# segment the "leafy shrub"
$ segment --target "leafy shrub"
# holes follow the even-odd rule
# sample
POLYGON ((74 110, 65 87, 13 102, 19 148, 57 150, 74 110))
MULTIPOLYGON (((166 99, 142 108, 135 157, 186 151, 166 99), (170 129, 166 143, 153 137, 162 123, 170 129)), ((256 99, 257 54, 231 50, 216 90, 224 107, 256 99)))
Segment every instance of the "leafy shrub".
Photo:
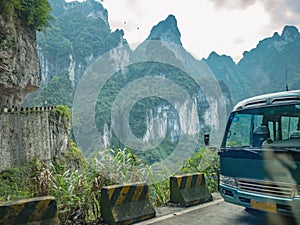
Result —
POLYGON ((25 198, 29 198, 34 197, 33 188, 33 181, 34 175, 31 170, 26 165, 25 167, 19 168, 13 168, 6 170, 0 172, 0 202, 4 202, 13 200, 17 200, 25 198))
POLYGON ((206 148, 194 153, 191 158, 187 160, 180 172, 181 173, 188 173, 199 172, 204 173, 206 180, 206 184, 207 184, 210 191, 213 192, 217 191, 218 187, 218 179, 219 161, 217 153, 217 151, 206 148))
POLYGON ((151 184, 150 187, 150 200, 151 200, 154 207, 158 207, 164 205, 168 202, 169 202, 170 196, 170 184, 168 178, 157 183, 151 184))
POLYGON ((48 0, 1 0, 0 3, 0 14, 8 17, 12 15, 14 12, 17 16, 25 25, 33 27, 35 30, 42 31, 47 27, 49 26, 49 20, 53 17, 50 15, 51 7, 49 3, 48 0))
POLYGON ((58 105, 57 107, 56 105, 54 112, 57 112, 58 113, 69 120, 71 119, 71 112, 68 106, 62 105, 58 105))

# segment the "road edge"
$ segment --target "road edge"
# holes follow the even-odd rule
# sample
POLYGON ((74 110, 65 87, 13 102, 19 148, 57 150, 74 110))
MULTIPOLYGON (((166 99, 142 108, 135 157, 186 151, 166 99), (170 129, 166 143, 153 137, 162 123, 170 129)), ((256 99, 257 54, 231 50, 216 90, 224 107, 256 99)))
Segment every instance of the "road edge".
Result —
POLYGON ((217 199, 210 202, 204 203, 199 205, 193 206, 186 208, 182 208, 175 212, 157 217, 155 218, 140 222, 134 224, 139 225, 148 225, 152 224, 177 216, 194 211, 199 209, 204 208, 218 204, 225 201, 224 200, 222 197, 221 199, 217 199))

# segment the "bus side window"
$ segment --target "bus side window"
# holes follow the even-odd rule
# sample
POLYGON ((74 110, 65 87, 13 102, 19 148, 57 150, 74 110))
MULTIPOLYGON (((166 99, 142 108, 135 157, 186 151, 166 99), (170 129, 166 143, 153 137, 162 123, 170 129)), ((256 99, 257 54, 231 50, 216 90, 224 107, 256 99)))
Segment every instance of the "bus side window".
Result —
POLYGON ((299 118, 297 117, 293 117, 283 116, 282 119, 282 139, 290 139, 292 135, 292 138, 295 138, 297 135, 298 126, 299 118))

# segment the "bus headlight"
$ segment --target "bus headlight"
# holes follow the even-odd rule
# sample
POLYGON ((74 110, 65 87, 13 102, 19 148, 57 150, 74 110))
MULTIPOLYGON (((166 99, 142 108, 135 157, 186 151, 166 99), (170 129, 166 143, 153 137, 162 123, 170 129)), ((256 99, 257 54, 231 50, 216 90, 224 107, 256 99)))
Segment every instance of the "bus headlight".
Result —
POLYGON ((296 198, 300 198, 300 185, 297 185, 297 187, 295 195, 296 198))
POLYGON ((219 180, 220 178, 220 184, 232 187, 237 188, 237 186, 235 178, 226 176, 220 174, 219 180))

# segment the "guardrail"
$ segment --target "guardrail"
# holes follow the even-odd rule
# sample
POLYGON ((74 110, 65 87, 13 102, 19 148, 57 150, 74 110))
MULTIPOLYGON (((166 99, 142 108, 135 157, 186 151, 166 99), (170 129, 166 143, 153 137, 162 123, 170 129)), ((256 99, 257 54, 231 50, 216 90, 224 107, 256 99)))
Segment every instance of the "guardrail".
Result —
POLYGON ((10 108, 1 108, 0 111, 2 113, 20 112, 27 112, 44 111, 50 111, 55 109, 57 107, 53 106, 48 106, 46 107, 30 107, 20 108, 16 107, 10 108))

